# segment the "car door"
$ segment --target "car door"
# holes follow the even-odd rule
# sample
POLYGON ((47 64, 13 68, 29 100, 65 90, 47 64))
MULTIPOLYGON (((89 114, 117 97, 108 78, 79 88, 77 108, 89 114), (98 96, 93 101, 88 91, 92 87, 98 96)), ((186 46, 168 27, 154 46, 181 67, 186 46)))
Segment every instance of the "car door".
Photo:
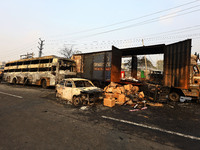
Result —
POLYGON ((64 85, 65 81, 63 80, 61 81, 60 82, 60 83, 56 85, 56 89, 57 93, 59 96, 60 97, 62 98, 63 96, 64 85))
POLYGON ((73 85, 71 81, 66 81, 65 84, 63 92, 63 98, 68 100, 71 101, 72 101, 72 95, 73 97, 72 90, 72 85, 73 85))

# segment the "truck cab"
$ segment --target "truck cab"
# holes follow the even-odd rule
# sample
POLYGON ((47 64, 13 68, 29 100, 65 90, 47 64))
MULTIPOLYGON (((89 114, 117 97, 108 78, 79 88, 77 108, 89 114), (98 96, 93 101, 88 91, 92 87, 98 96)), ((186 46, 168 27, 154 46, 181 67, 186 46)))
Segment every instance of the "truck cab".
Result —
POLYGON ((199 59, 199 53, 198 55, 196 54, 194 55, 191 56, 191 61, 190 76, 190 88, 193 94, 192 95, 192 96, 199 97, 200 97, 199 92, 200 94, 200 70, 197 63, 199 59))

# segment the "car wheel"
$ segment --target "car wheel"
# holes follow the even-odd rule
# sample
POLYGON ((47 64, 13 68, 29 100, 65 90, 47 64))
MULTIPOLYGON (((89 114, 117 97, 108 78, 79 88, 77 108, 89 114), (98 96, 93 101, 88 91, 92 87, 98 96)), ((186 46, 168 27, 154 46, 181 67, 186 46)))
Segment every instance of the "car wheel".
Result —
POLYGON ((173 92, 169 94, 169 99, 172 101, 179 101, 180 99, 180 95, 178 93, 174 92, 173 92))
POLYGON ((60 95, 56 90, 56 94, 55 95, 57 99, 58 97, 59 99, 60 95))
POLYGON ((46 80, 42 80, 42 84, 41 82, 42 88, 46 89, 47 87, 46 80))
POLYGON ((73 105, 76 106, 81 106, 82 105, 82 101, 80 97, 78 97, 74 96, 73 99, 73 105))
POLYGON ((85 100, 82 102, 84 106, 88 105, 88 101, 85 100))

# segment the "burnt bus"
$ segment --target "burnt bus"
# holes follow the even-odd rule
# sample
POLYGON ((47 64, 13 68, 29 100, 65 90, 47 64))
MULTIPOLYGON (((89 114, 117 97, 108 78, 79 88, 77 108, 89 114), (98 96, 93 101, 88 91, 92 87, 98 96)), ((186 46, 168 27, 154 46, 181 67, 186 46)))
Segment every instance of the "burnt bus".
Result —
POLYGON ((4 80, 9 83, 18 84, 26 84, 39 85, 43 87, 44 88, 46 88, 50 86, 54 86, 61 80, 65 78, 71 77, 75 77, 76 75, 76 64, 73 60, 52 55, 53 56, 36 57, 38 58, 21 59, 19 60, 6 63, 4 70, 4 74, 3 79, 4 80))

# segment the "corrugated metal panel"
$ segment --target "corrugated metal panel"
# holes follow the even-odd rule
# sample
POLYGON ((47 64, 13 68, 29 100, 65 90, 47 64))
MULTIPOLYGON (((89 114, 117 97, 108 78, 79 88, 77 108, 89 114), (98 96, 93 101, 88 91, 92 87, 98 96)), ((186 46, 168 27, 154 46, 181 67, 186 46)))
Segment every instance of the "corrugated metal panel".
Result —
POLYGON ((94 68, 93 73, 93 80, 104 80, 104 76, 105 66, 104 68, 105 64, 105 53, 96 53, 98 54, 93 54, 94 59, 93 60, 93 65, 94 63, 93 68, 94 66, 93 70, 94 68))
POLYGON ((83 61, 82 57, 84 56, 81 55, 75 55, 77 56, 73 56, 72 58, 76 63, 76 69, 77 73, 82 73, 83 71, 83 66, 82 68, 83 64, 82 66, 83 61))
POLYGON ((165 86, 174 87, 185 89, 189 88, 189 84, 190 70, 189 71, 191 52, 191 39, 184 41, 172 44, 166 46, 164 53, 164 84, 165 86))
POLYGON ((136 80, 137 78, 137 56, 132 56, 131 69, 131 76, 135 78, 136 80))
POLYGON ((83 78, 92 79, 93 71, 93 55, 91 54, 89 55, 83 55, 83 70, 84 74, 83 72, 83 78))
POLYGON ((111 74, 111 82, 120 82, 121 66, 122 51, 119 49, 113 46, 112 47, 112 59, 111 74))
POLYGON ((105 79, 106 81, 110 81, 111 75, 111 66, 112 52, 106 52, 105 55, 106 53, 105 67, 105 79))

